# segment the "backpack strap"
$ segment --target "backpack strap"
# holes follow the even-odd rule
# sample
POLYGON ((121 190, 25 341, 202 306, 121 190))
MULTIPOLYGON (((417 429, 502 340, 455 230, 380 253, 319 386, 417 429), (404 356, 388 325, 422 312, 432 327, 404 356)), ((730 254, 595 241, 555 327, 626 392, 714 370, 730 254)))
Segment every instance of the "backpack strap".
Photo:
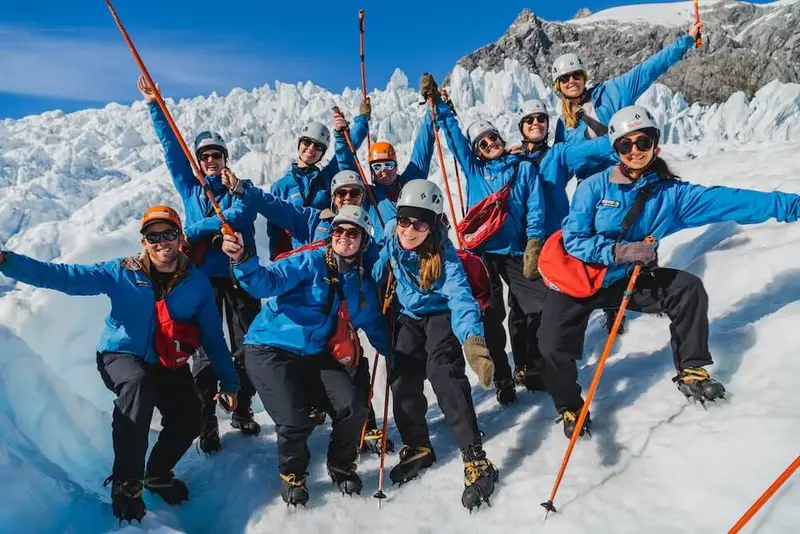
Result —
POLYGON ((661 180, 658 179, 644 186, 639 190, 632 206, 624 218, 621 224, 621 231, 615 242, 617 243, 621 242, 625 237, 642 211, 648 199, 651 197, 654 190, 661 180))

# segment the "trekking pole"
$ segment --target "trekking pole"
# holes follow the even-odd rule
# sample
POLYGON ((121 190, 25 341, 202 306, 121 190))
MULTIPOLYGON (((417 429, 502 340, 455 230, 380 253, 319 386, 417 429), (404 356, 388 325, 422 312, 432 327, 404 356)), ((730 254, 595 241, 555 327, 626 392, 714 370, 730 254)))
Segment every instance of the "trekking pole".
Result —
MULTIPOLYGON (((374 393, 374 383, 375 383, 379 357, 377 351, 371 374, 370 384, 368 392, 367 402, 367 406, 370 407, 371 405, 374 393)), ((361 434, 358 451, 360 455, 364 445, 367 425, 367 421, 366 420, 362 426, 361 434)))
MULTIPOLYGON (((547 519, 549 512, 557 512, 553 502, 564 474, 573 449, 582 429, 589 410, 590 405, 598 385, 607 358, 612 348, 621 323, 642 268, 641 263, 636 263, 629 282, 623 296, 619 309, 600 358, 584 403, 581 409, 575 426, 548 501, 541 504, 546 510, 543 521, 547 519)), ((647 237, 644 242, 655 243, 655 238, 647 237)))
MULTIPOLYGON (((459 196, 459 200, 461 208, 462 218, 465 217, 466 211, 462 192, 461 177, 460 179, 459 167, 454 153, 452 156, 456 176, 456 180, 458 189, 459 196)), ((441 96, 442 95, 455 116, 457 116, 453 103, 445 89, 440 89, 441 96)))
MULTIPOLYGON (((455 229, 456 221, 456 216, 448 181, 443 154, 436 126, 435 113, 435 107, 432 94, 428 98, 435 142, 439 160, 442 171, 444 185, 451 215, 453 219, 452 223, 455 229)), ((458 248, 462 250, 463 246, 461 236, 457 229, 455 231, 458 243, 458 248)))
POLYGON ((737 534, 746 524, 759 510, 777 491, 791 476, 800 465, 800 455, 790 465, 772 484, 746 512, 731 529, 727 534, 737 534))
MULTIPOLYGON (((365 28, 364 22, 365 18, 365 13, 363 9, 361 9, 358 14, 359 18, 359 29, 360 51, 360 65, 361 71, 362 93, 363 100, 366 101, 367 97, 367 88, 365 70, 365 48, 364 44, 365 28)), ((371 141, 369 135, 367 135, 367 143, 368 151, 371 147, 371 141)))
POLYGON ((217 216, 222 223, 222 233, 229 235, 235 235, 234 231, 225 218, 213 192, 206 181, 203 173, 184 140, 166 105, 158 88, 151 76, 116 12, 110 0, 106 0, 106 4, 137 64, 149 86, 152 90, 158 105, 165 116, 173 132, 193 170, 196 177, 202 186, 217 216))
MULTIPOLYGON (((699 0, 694 0, 695 23, 700 23, 699 4, 699 0)), ((695 47, 699 49, 702 45, 702 37, 700 32, 698 31, 697 37, 695 41, 696 43, 695 47)))
POLYGON ((384 475, 384 470, 386 453, 388 426, 388 412, 390 392, 390 385, 391 369, 394 352, 393 344, 395 323, 394 318, 390 318, 390 338, 388 354, 386 360, 386 380, 383 417, 382 426, 381 451, 379 473, 379 486, 378 491, 374 494, 374 498, 378 499, 379 509, 381 509, 382 501, 387 498, 383 491, 384 475))

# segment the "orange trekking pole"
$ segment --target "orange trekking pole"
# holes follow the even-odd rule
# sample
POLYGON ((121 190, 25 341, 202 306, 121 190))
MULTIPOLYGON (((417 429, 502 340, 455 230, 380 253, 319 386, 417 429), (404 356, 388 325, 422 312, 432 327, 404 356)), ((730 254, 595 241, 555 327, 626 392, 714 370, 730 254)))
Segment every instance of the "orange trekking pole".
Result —
MULTIPOLYGON (((592 400, 597 388, 607 358, 610 353, 624 315, 642 268, 642 264, 636 263, 632 275, 625 291, 614 322, 596 369, 584 403, 581 409, 575 426, 548 501, 541 504, 546 510, 544 520, 546 521, 549 512, 557 512, 553 503, 572 452, 583 427, 592 400)), ((655 238, 649 237, 644 240, 649 243, 655 243, 655 238)))
POLYGON ((158 104, 165 116, 196 176, 203 188, 217 216, 222 223, 222 233, 229 235, 234 235, 234 231, 223 215, 220 207, 206 181, 202 171, 185 142, 164 101, 157 87, 117 14, 110 0, 106 0, 107 6, 143 75, 149 86, 152 90, 158 104))
MULTIPOLYGON (((456 224, 456 216, 448 181, 443 154, 436 126, 435 113, 435 107, 432 94, 428 98, 428 99, 435 142, 439 160, 443 176, 443 181, 445 189, 454 228, 456 224)), ((463 246, 460 233, 456 230, 456 235, 459 249, 463 249, 463 246)))
POLYGON ((737 534, 746 524, 759 510, 777 491, 791 476, 800 466, 800 455, 790 465, 773 483, 759 498, 745 513, 733 527, 729 530, 728 534, 737 534))
MULTIPOLYGON (((700 22, 699 5, 699 0, 694 0, 694 4, 695 22, 696 23, 700 22)), ((696 48, 700 48, 702 45, 702 37, 699 31, 696 40, 696 48)))
POLYGON ((383 491, 384 475, 388 426, 388 413, 390 389, 390 382, 392 362, 394 354, 394 348, 393 346, 395 322, 393 317, 389 318, 390 332, 389 352, 386 359, 386 381, 384 403, 384 409, 382 425, 381 453, 380 457, 379 478, 379 486, 378 491, 374 494, 374 498, 379 499, 379 510, 381 509, 382 501, 387 498, 383 491))
MULTIPOLYGON (((363 100, 366 101, 367 97, 367 88, 365 70, 365 49, 364 45, 365 27, 364 23, 365 17, 365 13, 363 9, 358 12, 359 20, 359 29, 360 51, 360 64, 361 72, 362 92, 363 100)), ((371 141, 369 135, 367 135, 367 143, 368 151, 371 147, 371 141)))

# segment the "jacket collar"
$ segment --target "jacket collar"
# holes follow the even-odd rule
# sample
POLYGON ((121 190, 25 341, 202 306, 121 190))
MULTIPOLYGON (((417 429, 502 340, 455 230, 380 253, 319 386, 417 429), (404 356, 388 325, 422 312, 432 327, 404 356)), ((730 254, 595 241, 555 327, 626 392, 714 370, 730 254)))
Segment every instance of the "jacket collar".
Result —
POLYGON ((609 177, 609 182, 620 185, 634 185, 636 188, 650 182, 654 179, 658 179, 656 172, 649 172, 644 175, 635 181, 625 176, 619 166, 620 165, 615 165, 612 170, 609 177))

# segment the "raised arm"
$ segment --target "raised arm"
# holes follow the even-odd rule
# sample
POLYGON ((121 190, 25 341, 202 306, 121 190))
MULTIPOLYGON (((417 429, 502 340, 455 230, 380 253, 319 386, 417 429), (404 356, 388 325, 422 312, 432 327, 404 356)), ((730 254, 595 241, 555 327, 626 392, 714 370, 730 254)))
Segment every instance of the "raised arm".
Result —
POLYGON ((149 102, 148 108, 154 126, 155 132, 163 148, 166 165, 177 191, 183 199, 193 197, 193 189, 198 183, 191 166, 182 149, 164 114, 156 102, 149 102))
POLYGON ((431 120, 430 113, 425 113, 416 136, 409 163, 402 174, 404 180, 409 181, 415 179, 427 179, 429 173, 434 150, 434 144, 433 125, 431 120))
POLYGON ((463 133, 455 116, 446 103, 440 101, 436 106, 436 126, 441 127, 445 135, 448 145, 455 156, 459 164, 464 171, 469 174, 474 175, 480 174, 481 166, 473 152, 469 141, 463 133))
POLYGON ((556 151, 558 155, 560 164, 565 166, 570 176, 579 174, 585 169, 591 169, 600 167, 603 165, 611 166, 617 162, 617 157, 607 136, 600 136, 602 137, 586 141, 582 140, 574 143, 560 143, 552 147, 551 150, 556 151))
POLYGON ((29 257, 11 252, 3 252, 4 259, 0 265, 0 273, 8 277, 36 287, 55 290, 70 295, 96 295, 109 293, 117 277, 120 267, 120 260, 85 265, 42 262, 29 257))

